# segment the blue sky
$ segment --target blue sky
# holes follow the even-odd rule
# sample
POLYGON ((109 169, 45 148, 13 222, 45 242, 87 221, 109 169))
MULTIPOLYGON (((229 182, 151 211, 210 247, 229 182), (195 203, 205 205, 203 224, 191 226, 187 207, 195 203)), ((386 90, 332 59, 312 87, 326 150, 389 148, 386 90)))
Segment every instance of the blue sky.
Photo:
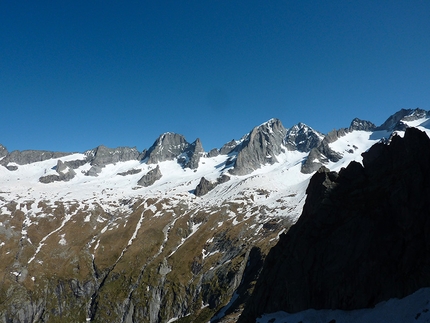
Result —
POLYGON ((354 117, 369 120, 379 125, 390 115, 402 108, 430 108, 430 1, 233 1, 178 1, 112 1, 108 0, 40 1, 17 1, 0 2, 0 79, 1 143, 10 150, 41 149, 60 151, 83 151, 103 144, 110 147, 135 146, 140 150, 149 147, 161 133, 169 131, 183 134, 191 142, 199 137, 207 151, 234 138, 238 139, 254 127, 273 117, 280 119, 287 128, 301 121, 325 133, 335 128, 347 127, 354 117))

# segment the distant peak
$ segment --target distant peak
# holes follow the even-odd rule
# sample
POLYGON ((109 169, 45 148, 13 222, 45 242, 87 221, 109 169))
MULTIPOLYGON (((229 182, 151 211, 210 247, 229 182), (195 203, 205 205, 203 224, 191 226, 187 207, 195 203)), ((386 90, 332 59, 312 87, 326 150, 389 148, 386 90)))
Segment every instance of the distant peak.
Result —
POLYGON ((390 131, 399 130, 403 130, 407 126, 401 121, 413 121, 419 119, 424 118, 429 116, 429 112, 419 108, 414 109, 402 109, 397 112, 389 117, 383 124, 374 130, 385 130, 390 131))
POLYGON ((373 131, 376 127, 372 122, 364 120, 362 120, 358 118, 354 118, 351 122, 350 126, 348 130, 351 131, 355 131, 353 130, 360 131, 373 131))

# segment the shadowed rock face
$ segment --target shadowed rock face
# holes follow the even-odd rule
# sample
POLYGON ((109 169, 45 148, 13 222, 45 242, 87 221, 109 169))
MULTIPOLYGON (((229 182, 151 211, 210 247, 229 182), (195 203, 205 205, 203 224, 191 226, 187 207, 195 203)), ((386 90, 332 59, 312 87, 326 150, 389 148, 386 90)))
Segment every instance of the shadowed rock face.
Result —
POLYGON ((307 192, 308 196, 301 216, 298 221, 287 233, 282 235, 279 242, 269 253, 253 294, 241 318, 241 322, 250 322, 263 313, 281 311, 296 312, 311 308, 320 309, 340 309, 347 310, 370 307, 384 300, 404 297, 425 286, 430 286, 430 188, 430 140, 426 134, 414 128, 406 129, 405 137, 394 136, 389 145, 378 143, 362 156, 364 166, 354 161, 346 168, 337 173, 322 168, 312 177, 307 192))

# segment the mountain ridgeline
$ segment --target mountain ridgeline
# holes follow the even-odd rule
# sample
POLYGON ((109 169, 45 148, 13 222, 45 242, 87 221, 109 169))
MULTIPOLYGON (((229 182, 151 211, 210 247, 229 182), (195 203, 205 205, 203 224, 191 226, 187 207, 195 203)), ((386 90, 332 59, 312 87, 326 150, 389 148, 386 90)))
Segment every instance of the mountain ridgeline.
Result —
POLYGON ((392 115, 380 126, 355 118, 349 126, 323 134, 302 123, 285 128, 279 119, 272 119, 254 128, 240 139, 231 141, 220 147, 206 152, 199 138, 190 143, 180 134, 164 133, 147 149, 140 151, 132 147, 109 148, 102 145, 81 153, 68 153, 31 150, 10 152, 0 144, 0 322, 119 322, 123 323, 194 322, 237 322, 254 322, 260 314, 278 311, 298 312, 309 308, 337 308, 346 310, 372 306, 391 297, 402 297, 430 284, 429 219, 430 112, 419 109, 403 109, 392 115))

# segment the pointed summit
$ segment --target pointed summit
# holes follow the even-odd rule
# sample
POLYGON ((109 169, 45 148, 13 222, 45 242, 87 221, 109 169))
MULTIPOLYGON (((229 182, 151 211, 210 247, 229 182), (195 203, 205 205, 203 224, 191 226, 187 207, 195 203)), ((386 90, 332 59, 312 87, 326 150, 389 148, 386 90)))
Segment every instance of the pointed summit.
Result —
POLYGON ((174 159, 183 153, 188 144, 184 136, 179 134, 169 132, 161 135, 159 137, 149 149, 146 153, 144 158, 148 158, 147 163, 150 164, 154 164, 160 162, 174 159))
POLYGON ((297 150, 301 152, 309 152, 313 148, 319 145, 323 139, 324 135, 301 122, 289 129, 288 130, 285 139, 285 145, 288 150, 297 150))
POLYGON ((235 148, 238 152, 234 167, 230 172, 232 175, 246 175, 266 164, 273 164, 277 161, 276 156, 282 152, 282 145, 286 134, 286 130, 279 119, 270 119, 270 120, 256 127, 247 135, 244 138, 240 145, 235 148))

